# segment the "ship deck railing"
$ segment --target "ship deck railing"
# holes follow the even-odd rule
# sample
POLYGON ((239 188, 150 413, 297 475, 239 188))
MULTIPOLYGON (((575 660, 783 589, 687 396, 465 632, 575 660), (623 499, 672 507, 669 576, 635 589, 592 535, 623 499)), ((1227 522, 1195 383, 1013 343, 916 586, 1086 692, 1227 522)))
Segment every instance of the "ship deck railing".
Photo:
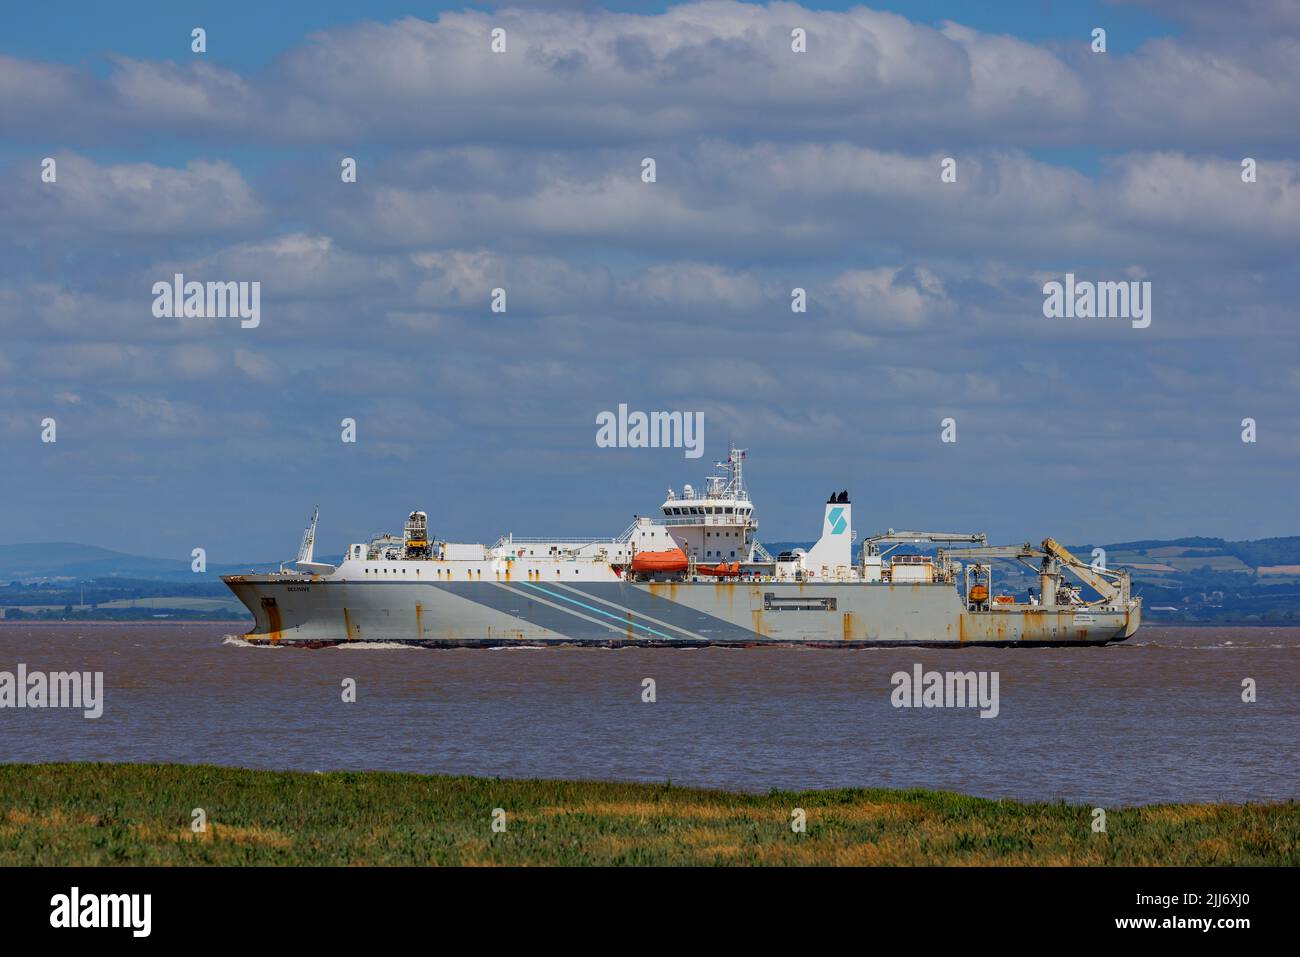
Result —
POLYGON ((691 516, 677 516, 651 519, 651 524, 659 526, 715 525, 722 525, 744 527, 757 527, 751 516, 723 515, 693 515, 691 516))
POLYGON ((513 544, 551 544, 571 546, 576 545, 581 546, 597 544, 604 545, 619 544, 618 539, 607 537, 555 536, 551 537, 525 536, 514 536, 508 535, 500 538, 492 547, 497 548, 513 544))

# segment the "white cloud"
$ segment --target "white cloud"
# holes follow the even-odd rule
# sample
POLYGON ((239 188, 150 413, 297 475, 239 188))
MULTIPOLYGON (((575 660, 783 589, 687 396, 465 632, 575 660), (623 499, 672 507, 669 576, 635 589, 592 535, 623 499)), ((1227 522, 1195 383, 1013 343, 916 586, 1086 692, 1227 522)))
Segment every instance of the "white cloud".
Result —
POLYGON ((55 152, 57 179, 52 183, 42 182, 34 159, 27 169, 10 168, 0 180, 0 215, 19 240, 58 238, 68 240, 107 235, 145 237, 210 234, 258 224, 264 210, 239 172, 226 161, 193 160, 180 170, 147 163, 101 165, 75 153, 55 152))
POLYGON ((1256 32, 1246 44, 1210 46, 1202 36, 1150 42, 1134 53, 1071 58, 1043 46, 949 22, 939 29, 860 6, 839 13, 777 2, 764 6, 721 0, 703 0, 648 14, 536 9, 445 12, 435 21, 407 18, 388 23, 363 22, 320 31, 285 52, 271 67, 248 77, 208 62, 175 63, 114 57, 108 76, 0 57, 0 92, 12 93, 16 128, 55 127, 72 142, 103 141, 133 129, 205 136, 230 132, 267 143, 454 142, 643 143, 686 134, 783 130, 789 137, 853 129, 858 137, 937 145, 955 140, 1021 145, 1167 147, 1176 139, 1224 146, 1250 131, 1258 142, 1297 142, 1296 125, 1277 122, 1300 113, 1299 65, 1286 32, 1256 32), (809 53, 791 53, 789 32, 795 24, 808 30, 809 53), (495 26, 508 30, 509 52, 491 54, 488 35, 495 26))

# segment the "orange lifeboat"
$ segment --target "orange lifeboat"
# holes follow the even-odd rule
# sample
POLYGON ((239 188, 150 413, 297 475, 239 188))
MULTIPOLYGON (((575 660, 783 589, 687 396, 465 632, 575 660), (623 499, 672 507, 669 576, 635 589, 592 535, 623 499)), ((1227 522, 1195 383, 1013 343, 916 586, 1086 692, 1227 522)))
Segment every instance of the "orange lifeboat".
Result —
POLYGON ((660 551, 640 551, 633 556, 632 569, 636 572, 676 572, 685 571, 688 567, 688 560, 686 555, 679 547, 670 550, 660 551))
POLYGON ((697 565, 696 572, 702 575, 718 577, 739 575, 739 562, 734 562, 729 565, 725 563, 714 565, 697 565))

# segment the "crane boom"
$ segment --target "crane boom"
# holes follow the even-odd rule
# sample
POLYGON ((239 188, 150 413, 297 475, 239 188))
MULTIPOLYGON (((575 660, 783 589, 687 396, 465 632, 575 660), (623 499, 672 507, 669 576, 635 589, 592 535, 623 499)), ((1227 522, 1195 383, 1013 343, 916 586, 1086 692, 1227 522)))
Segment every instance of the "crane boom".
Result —
POLYGON ((1027 542, 1019 546, 984 546, 944 551, 944 558, 997 559, 1013 559, 1028 565, 1030 560, 1041 559, 1042 593, 1045 604, 1055 592, 1054 582, 1059 580, 1059 569, 1065 568, 1075 577, 1093 589, 1102 597, 1092 604, 1128 603, 1130 580, 1127 572, 1101 569, 1083 561, 1049 536, 1039 549, 1027 542))
POLYGON ((1129 577, 1127 572, 1101 569, 1078 558, 1049 536, 1042 543, 1044 551, 1070 570, 1077 577, 1100 594, 1105 600, 1127 600, 1129 588, 1129 577))
POLYGON ((313 562, 315 536, 319 513, 318 505, 314 511, 311 520, 304 533, 296 561, 297 564, 309 564, 313 562))
POLYGON ((893 548, 903 544, 944 544, 954 542, 966 542, 983 545, 988 541, 984 533, 960 533, 917 531, 905 530, 900 532, 890 528, 887 532, 871 536, 864 540, 864 554, 882 554, 877 547, 883 544, 892 546, 884 551, 892 551, 893 548))

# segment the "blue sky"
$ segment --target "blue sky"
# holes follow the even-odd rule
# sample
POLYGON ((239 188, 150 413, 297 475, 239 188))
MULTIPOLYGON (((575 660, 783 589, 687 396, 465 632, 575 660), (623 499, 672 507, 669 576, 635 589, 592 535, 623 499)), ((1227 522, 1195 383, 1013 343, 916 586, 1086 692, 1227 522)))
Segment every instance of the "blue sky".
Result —
MULTIPOLYGON (((420 3, 371 0, 361 5, 328 0, 281 4, 271 17, 261 4, 260 3, 139 1, 124 5, 89 2, 28 5, 6 12, 5 33, 0 38, 0 53, 78 64, 110 52, 145 58, 157 57, 197 25, 204 25, 213 41, 213 61, 242 69, 261 67, 309 33, 368 20, 390 21, 414 15, 430 19, 445 10, 509 8, 511 4, 420 3)), ((1131 51, 1147 39, 1178 33, 1177 22, 1138 7, 1079 0, 1004 0, 993 3, 945 0, 897 0, 873 5, 931 26, 952 19, 990 33, 1004 33, 1035 42, 1069 42, 1099 25, 1109 28, 1112 51, 1131 51)), ((672 3, 613 2, 600 4, 549 4, 552 8, 601 9, 626 13, 659 14, 672 3)), ((858 5, 851 3, 804 4, 809 9, 842 11, 858 5)), ((543 2, 524 6, 547 7, 543 2)))
POLYGON ((290 554, 311 506, 321 504, 323 549, 397 527, 407 509, 425 508, 440 535, 489 542, 501 534, 614 534, 724 452, 729 438, 747 447, 763 539, 812 538, 828 490, 850 488, 860 536, 889 526, 985 530, 1001 540, 1105 541, 1198 534, 1250 537, 1297 533, 1300 183, 1300 12, 1285 0, 1025 3, 750 4, 294 5, 280 12, 244 3, 30 4, 0 14, 0 445, 7 542, 71 540, 162 556, 204 545, 215 562, 290 554), (618 407, 703 412, 707 453, 595 447, 595 415, 618 407), (262 323, 154 317, 151 286, 178 271, 195 280, 260 282, 262 323), (1087 281, 1151 282, 1152 322, 1044 318, 1042 284, 1070 272, 1087 281), (494 26, 508 29, 507 54, 486 51, 494 26), (808 53, 789 51, 791 26, 808 30, 808 53), (190 52, 191 27, 207 29, 208 53, 190 52), (340 182, 342 157, 358 159, 358 182, 340 182), (791 288, 807 289, 808 312, 790 312, 791 288), (342 418, 358 420, 358 442, 339 441, 342 418), (1094 26, 1107 29, 1107 53, 1088 49, 1094 26), (958 442, 940 442, 941 420, 956 419, 958 442), (495 287, 508 290, 504 315, 487 307, 495 287), (1257 182, 1241 182, 1242 157, 1257 160, 1257 182), (58 442, 39 441, 44 418, 57 420, 58 442), (940 162, 954 157, 958 181, 941 183, 940 162), (1258 442, 1240 441, 1245 417, 1257 420, 1258 442), (656 158, 657 182, 640 181, 645 156, 656 158), (57 182, 41 182, 43 158, 57 160, 57 182))

